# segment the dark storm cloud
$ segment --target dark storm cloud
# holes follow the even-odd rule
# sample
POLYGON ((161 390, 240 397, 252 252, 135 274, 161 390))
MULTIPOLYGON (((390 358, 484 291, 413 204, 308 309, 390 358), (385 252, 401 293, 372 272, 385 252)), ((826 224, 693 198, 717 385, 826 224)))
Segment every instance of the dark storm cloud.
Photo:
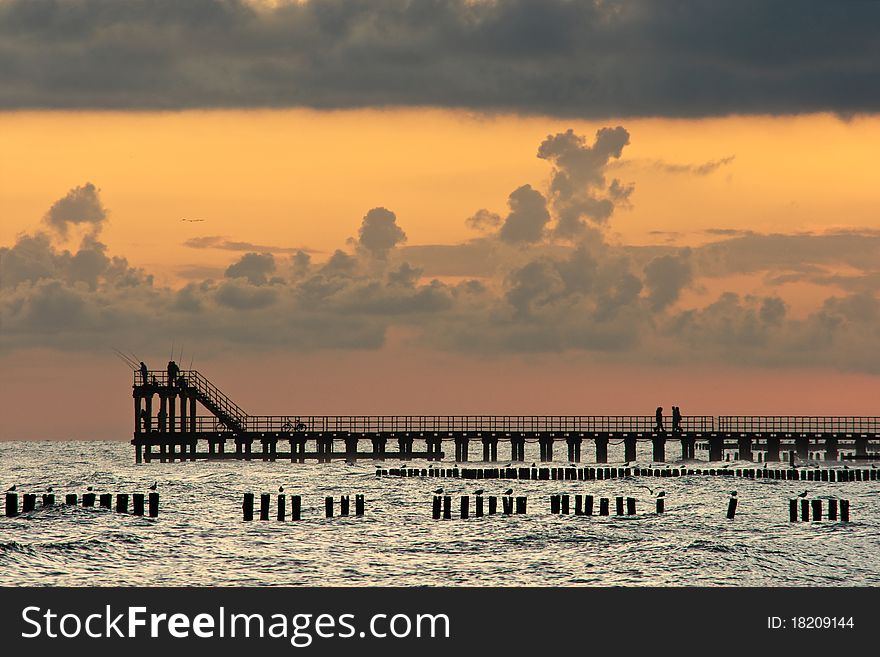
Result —
POLYGON ((701 116, 737 113, 795 113, 827 110, 845 115, 880 109, 880 42, 876 37, 880 4, 871 2, 828 2, 824 0, 713 2, 702 1, 440 0, 419 3, 405 0, 316 0, 259 7, 241 0, 0 0, 0 108, 78 108, 305 107, 328 108, 407 106, 439 106, 591 118, 614 116, 701 116))

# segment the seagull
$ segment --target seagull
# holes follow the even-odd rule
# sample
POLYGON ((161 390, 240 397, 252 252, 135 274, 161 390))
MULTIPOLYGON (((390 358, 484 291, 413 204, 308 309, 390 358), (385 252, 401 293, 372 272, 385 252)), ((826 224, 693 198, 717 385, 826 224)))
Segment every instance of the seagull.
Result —
POLYGON ((202 219, 190 219, 182 218, 181 221, 184 222, 202 222, 206 220, 202 219))
POLYGON ((509 463, 503 466, 501 467, 508 468, 511 466, 511 463, 509 463))
POLYGON ((7 489, 8 492, 11 492, 16 490, 16 485, 14 485, 7 489))
POLYGON ((532 468, 536 467, 536 463, 534 461, 531 465, 532 468))
POLYGON ((93 486, 88 486, 87 489, 87 491, 91 491, 93 490, 93 486))
POLYGON ((844 469, 847 470, 850 468, 846 465, 844 465, 844 469))
POLYGON ((150 487, 149 485, 149 490, 155 491, 156 489, 157 491, 158 483, 159 482, 155 481, 154 482, 150 487))
POLYGON ((483 494, 484 493, 484 489, 481 488, 474 491, 474 495, 476 495, 478 496, 483 494))
POLYGON ((503 495, 509 496, 513 494, 513 489, 511 488, 509 488, 505 491, 504 491, 503 495))
POLYGON ((805 490, 801 493, 799 493, 797 497, 801 498, 805 498, 808 492, 809 491, 805 490))
POLYGON ((441 494, 445 491, 444 490, 442 487, 433 491, 435 495, 436 494, 441 494))
POLYGON ((731 491, 730 494, 731 497, 736 497, 737 495, 737 491, 733 490, 735 491, 731 491))
POLYGON ((662 498, 665 497, 665 491, 660 491, 657 495, 658 498, 662 498))
POLYGON ((647 489, 652 495, 654 494, 654 490, 649 486, 645 485, 639 485, 639 487, 647 489))
POLYGON ((283 492, 284 490, 284 489, 283 485, 280 485, 278 489, 278 492, 283 492))
POLYGON ((47 488, 47 492, 53 492, 53 488, 54 487, 50 486, 47 488))

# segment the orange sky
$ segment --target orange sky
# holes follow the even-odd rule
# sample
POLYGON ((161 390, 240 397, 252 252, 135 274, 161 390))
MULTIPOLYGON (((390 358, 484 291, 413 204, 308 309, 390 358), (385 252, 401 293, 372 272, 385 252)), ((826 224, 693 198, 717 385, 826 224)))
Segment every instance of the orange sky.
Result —
MULTIPOLYGON (((764 232, 820 231, 838 227, 880 228, 875 160, 880 148, 880 115, 845 122, 827 115, 680 120, 567 121, 545 117, 485 116, 438 110, 336 111, 289 110, 162 113, 82 113, 28 112, 0 114, 3 154, 0 158, 0 245, 11 245, 19 233, 36 230, 48 207, 71 188, 90 180, 98 186, 111 218, 102 235, 110 251, 155 274, 159 284, 181 285, 183 269, 199 265, 221 271, 241 253, 184 247, 185 239, 212 234, 269 246, 312 248, 320 261, 354 235, 366 210, 380 205, 393 210, 411 245, 462 242, 475 236, 463 221, 481 207, 505 214, 508 193, 524 183, 545 189, 551 169, 535 156, 538 145, 548 134, 571 128, 590 137, 603 125, 624 125, 632 136, 622 162, 609 173, 635 185, 631 208, 619 210, 611 220, 610 240, 631 244, 666 243, 671 232, 676 245, 705 243, 705 229, 726 228, 764 232), (661 165, 699 165, 731 156, 735 159, 706 175, 664 171, 661 165), (202 218, 204 223, 183 223, 180 218, 202 218)), ((877 413, 878 378, 870 375, 720 367, 598 366, 565 355, 500 357, 486 362, 464 355, 408 351, 394 344, 378 352, 326 352, 227 357, 198 365, 254 413, 288 412, 295 401, 306 412, 575 413, 650 412, 659 390, 677 389, 686 413, 877 413), (249 364, 265 373, 265 395, 235 379, 249 364)), ((0 439, 51 437, 123 437, 130 431, 126 373, 108 357, 99 362, 110 374, 95 381, 89 356, 45 350, 0 353, 4 371, 0 403, 0 439), (61 395, 50 407, 57 411, 35 431, 29 419, 46 408, 46 394, 61 395)), ((766 291, 761 275, 711 280, 687 292, 684 299, 706 304, 724 290, 752 293, 766 291)), ((804 282, 783 288, 797 315, 813 308, 827 294, 804 282)), ((165 338, 150 357, 162 361, 165 338)))

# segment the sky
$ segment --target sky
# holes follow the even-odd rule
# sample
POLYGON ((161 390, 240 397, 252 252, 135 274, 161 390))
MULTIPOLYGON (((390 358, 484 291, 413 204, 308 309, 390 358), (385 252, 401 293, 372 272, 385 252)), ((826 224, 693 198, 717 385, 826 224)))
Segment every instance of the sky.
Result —
POLYGON ((119 349, 160 370, 171 356, 204 373, 251 414, 651 414, 655 406, 679 405, 686 414, 878 415, 880 392, 880 194, 874 159, 880 147, 880 44, 870 28, 880 16, 876 3, 652 2, 319 0, 265 3, 207 0, 0 0, 0 439, 128 439, 131 430, 130 371, 113 353, 119 349))

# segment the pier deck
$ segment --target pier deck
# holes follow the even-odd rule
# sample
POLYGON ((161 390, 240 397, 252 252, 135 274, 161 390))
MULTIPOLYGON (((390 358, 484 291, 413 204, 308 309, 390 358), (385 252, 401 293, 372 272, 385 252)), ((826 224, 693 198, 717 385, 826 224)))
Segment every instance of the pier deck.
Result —
POLYGON ((880 416, 683 416, 680 427, 673 431, 668 417, 659 429, 653 416, 634 415, 622 416, 370 416, 248 415, 198 371, 184 371, 172 382, 165 371, 135 372, 132 390, 134 401, 134 445, 136 462, 156 460, 236 459, 249 460, 330 461, 334 459, 425 459, 435 461, 445 458, 444 443, 453 445, 455 462, 469 461, 472 443, 481 448, 482 461, 499 461, 498 443, 509 445, 509 455, 500 459, 522 463, 526 441, 539 443, 540 461, 552 461, 555 443, 565 443, 568 462, 582 462, 583 443, 592 441, 596 463, 607 463, 609 442, 623 443, 626 461, 636 461, 636 442, 651 441, 653 461, 666 462, 668 441, 680 444, 680 459, 694 459, 697 446, 708 448, 709 461, 723 461, 726 450, 736 450, 740 460, 781 461, 783 452, 790 451, 805 461, 814 452, 821 452, 825 460, 836 462, 845 448, 856 458, 870 458, 872 443, 880 443, 880 416), (361 451, 361 444, 369 444, 369 451, 361 451))

